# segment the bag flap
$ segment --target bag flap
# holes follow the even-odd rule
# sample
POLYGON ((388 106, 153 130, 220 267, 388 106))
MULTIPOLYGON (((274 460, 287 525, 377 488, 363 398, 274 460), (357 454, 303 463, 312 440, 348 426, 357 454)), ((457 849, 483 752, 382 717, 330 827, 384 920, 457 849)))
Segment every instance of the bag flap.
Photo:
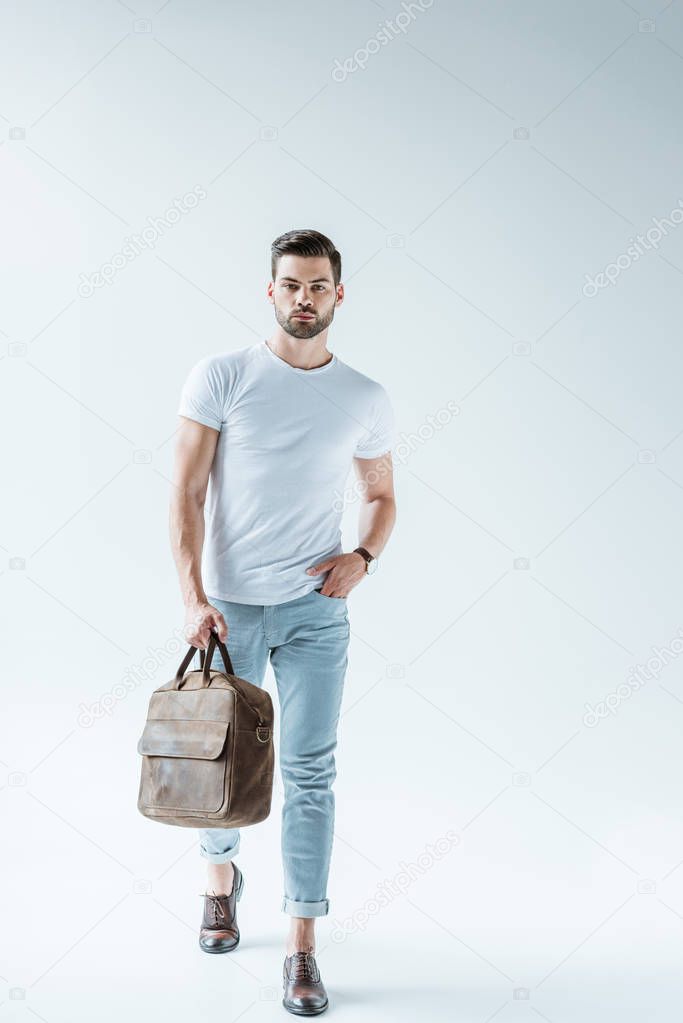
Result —
POLYGON ((220 755, 224 747, 230 722, 187 719, 149 719, 146 724, 137 746, 138 753, 145 755, 202 759, 215 759, 220 755))

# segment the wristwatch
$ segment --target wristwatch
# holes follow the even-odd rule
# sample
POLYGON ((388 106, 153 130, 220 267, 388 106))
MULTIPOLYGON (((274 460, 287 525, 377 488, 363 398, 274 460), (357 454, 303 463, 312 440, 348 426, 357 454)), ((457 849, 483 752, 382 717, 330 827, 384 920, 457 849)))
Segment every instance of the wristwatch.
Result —
POLYGON ((359 553, 364 559, 366 563, 366 574, 372 575, 377 570, 378 564, 378 559, 372 555, 363 547, 360 546, 354 549, 354 553, 359 553))

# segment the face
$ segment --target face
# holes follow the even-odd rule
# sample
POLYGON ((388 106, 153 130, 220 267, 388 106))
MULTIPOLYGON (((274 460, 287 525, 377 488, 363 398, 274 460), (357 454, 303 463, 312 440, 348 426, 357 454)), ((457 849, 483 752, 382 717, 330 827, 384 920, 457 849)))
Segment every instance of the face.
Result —
POLYGON ((327 257, 304 257, 293 255, 284 255, 279 260, 276 278, 269 286, 268 293, 274 305, 277 322, 290 336, 302 339, 310 339, 324 331, 332 322, 336 306, 343 300, 343 285, 334 286, 331 263, 327 257))

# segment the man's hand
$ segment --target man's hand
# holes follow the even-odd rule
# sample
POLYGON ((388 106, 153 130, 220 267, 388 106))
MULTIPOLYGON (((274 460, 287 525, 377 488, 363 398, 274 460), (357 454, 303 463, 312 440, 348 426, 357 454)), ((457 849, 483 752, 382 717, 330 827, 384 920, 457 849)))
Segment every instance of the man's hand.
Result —
POLYGON ((325 580, 321 593, 325 596, 346 598, 349 593, 361 580, 366 574, 366 563, 362 555, 356 552, 350 553, 342 554, 310 567, 306 570, 308 575, 314 575, 329 570, 329 574, 325 580))
POLYGON ((219 638, 224 644, 227 639, 228 629, 225 619, 221 612, 207 602, 191 604, 186 607, 186 618, 184 630, 187 642, 194 647, 207 650, 211 632, 214 626, 219 638))

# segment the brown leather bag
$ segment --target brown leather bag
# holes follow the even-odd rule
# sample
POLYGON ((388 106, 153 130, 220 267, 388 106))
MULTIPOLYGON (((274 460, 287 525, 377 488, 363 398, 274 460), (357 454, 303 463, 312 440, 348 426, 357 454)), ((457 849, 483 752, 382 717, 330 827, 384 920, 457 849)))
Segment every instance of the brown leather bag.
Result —
POLYGON ((191 646, 173 679, 153 692, 149 704, 147 720, 136 750, 143 756, 137 808, 142 815, 152 820, 183 827, 204 828, 242 827, 262 821, 269 815, 272 795, 274 760, 273 726, 274 720, 272 700, 267 691, 235 675, 227 649, 213 631, 205 654, 200 652, 201 668, 185 673, 197 649, 191 646), (220 651, 226 672, 210 668, 216 646, 220 651))

